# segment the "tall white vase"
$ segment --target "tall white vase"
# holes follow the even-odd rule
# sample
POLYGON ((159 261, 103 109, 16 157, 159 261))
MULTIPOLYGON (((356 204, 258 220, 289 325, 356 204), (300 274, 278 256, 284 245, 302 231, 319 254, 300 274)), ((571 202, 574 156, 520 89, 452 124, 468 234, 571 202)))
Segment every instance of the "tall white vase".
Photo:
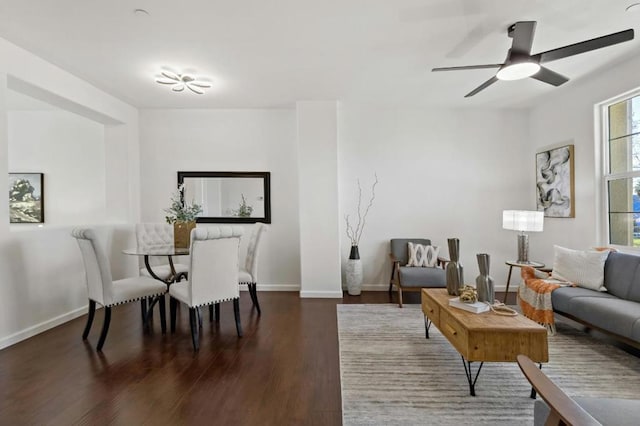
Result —
POLYGON ((346 265, 345 274, 347 285, 347 290, 349 295, 360 295, 361 293, 363 278, 363 267, 359 255, 358 246, 352 246, 349 258, 346 265))
POLYGON ((362 264, 360 259, 348 259, 345 272, 346 274, 347 289, 349 295, 360 295, 362 286, 363 278, 363 271, 362 264))

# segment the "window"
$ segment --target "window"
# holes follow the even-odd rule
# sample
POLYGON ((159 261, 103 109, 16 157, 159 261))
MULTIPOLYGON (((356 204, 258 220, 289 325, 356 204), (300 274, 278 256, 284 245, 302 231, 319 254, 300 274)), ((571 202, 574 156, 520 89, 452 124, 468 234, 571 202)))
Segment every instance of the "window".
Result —
POLYGON ((608 243, 625 246, 640 247, 640 94, 635 95, 608 105, 604 111, 605 131, 605 167, 604 174, 606 201, 608 221, 608 243))

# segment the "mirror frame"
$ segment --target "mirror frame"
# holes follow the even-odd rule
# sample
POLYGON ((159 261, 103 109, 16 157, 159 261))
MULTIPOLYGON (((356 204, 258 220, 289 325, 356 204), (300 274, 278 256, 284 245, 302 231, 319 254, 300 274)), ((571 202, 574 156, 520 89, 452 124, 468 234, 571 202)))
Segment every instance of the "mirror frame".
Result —
POLYGON ((257 218, 251 217, 246 218, 242 217, 207 217, 201 216, 197 218, 196 223, 255 223, 259 222, 266 223, 271 223, 270 194, 270 172, 219 172, 177 171, 177 178, 178 186, 184 183, 184 178, 259 178, 263 179, 264 204, 264 217, 257 218))

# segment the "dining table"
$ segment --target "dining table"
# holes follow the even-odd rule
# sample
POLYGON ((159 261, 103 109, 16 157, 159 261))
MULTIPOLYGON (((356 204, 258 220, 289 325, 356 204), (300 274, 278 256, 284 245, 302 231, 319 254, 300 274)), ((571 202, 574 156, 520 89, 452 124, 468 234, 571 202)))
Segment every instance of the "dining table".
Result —
POLYGON ((168 285, 172 284, 180 278, 175 269, 173 260, 173 256, 178 256, 189 255, 191 249, 187 248, 177 248, 172 245, 148 245, 124 249, 122 252, 127 255, 142 256, 144 260, 145 267, 148 272, 153 278, 161 281, 168 285), (171 272, 168 277, 164 279, 158 276, 153 270, 149 261, 150 257, 164 257, 165 255, 168 259, 168 264, 171 272))

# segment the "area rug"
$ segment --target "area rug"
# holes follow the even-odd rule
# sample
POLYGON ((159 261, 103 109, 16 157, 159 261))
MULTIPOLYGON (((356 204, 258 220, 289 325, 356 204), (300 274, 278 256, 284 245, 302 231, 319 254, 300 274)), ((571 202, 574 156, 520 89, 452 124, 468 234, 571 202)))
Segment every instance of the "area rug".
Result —
MULTIPOLYGON (((419 305, 406 305, 401 309, 394 305, 337 305, 342 395, 343 425, 459 425, 463 424, 484 425, 525 425, 533 423, 533 400, 529 398, 530 387, 516 363, 485 363, 476 384, 476 397, 471 397, 460 356, 441 333, 433 325, 430 329, 430 339, 425 339, 424 318, 419 305)), ((640 359, 562 323, 557 323, 557 335, 549 337, 549 363, 543 366, 543 371, 571 396, 595 396, 627 398, 638 398, 640 386, 640 359)), ((474 362, 473 367, 475 373, 478 364, 474 362)))

